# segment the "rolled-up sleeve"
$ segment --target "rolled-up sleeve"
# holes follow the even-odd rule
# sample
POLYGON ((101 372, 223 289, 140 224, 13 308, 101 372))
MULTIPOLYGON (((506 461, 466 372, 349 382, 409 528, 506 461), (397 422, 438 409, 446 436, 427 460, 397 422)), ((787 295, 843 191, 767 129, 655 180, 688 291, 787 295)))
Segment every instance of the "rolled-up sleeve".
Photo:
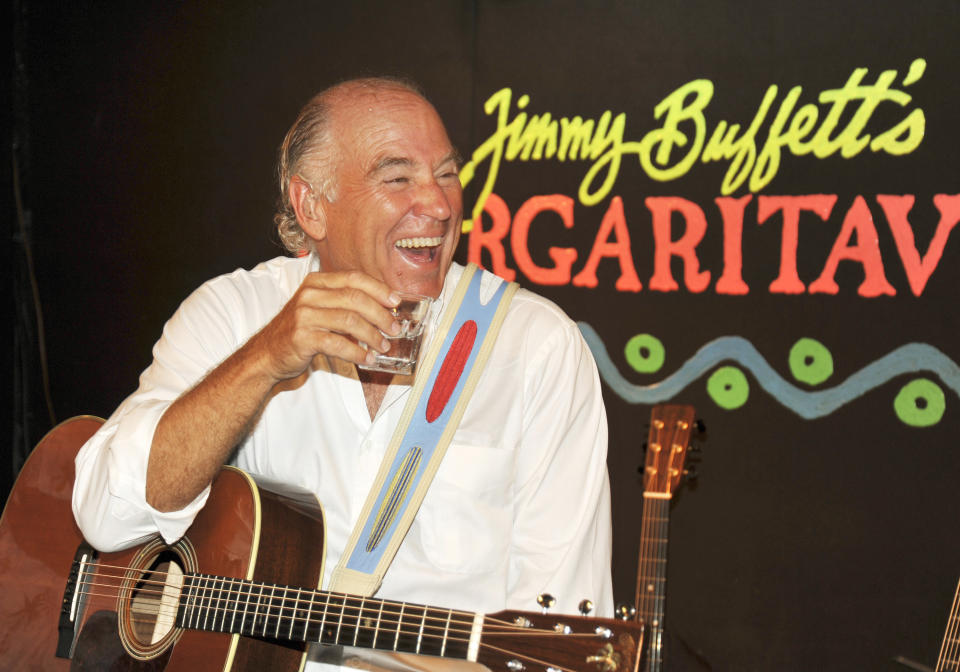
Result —
POLYGON ((238 347, 237 329, 232 315, 231 294, 223 284, 215 291, 209 282, 192 294, 165 325, 162 337, 153 348, 154 361, 141 375, 137 391, 125 400, 100 429, 80 450, 75 460, 76 472, 72 503, 75 519, 88 542, 102 551, 114 551, 134 545, 159 532, 169 544, 182 537, 209 496, 209 487, 183 510, 162 513, 147 504, 145 493, 147 464, 155 430, 162 416, 170 405, 238 347))

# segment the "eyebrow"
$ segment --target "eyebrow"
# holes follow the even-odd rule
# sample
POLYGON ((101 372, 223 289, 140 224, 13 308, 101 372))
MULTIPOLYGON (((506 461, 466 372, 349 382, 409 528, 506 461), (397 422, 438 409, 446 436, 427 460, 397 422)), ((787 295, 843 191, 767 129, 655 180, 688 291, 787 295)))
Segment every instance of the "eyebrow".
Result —
POLYGON ((404 157, 384 157, 375 164, 369 172, 372 175, 394 166, 411 166, 415 163, 412 159, 404 157))
MULTIPOLYGON (((407 167, 415 165, 415 161, 407 157, 394 157, 388 156, 379 160, 368 173, 369 176, 373 176, 386 169, 398 166, 407 167)), ((453 150, 443 158, 437 165, 440 166, 452 161, 459 167, 461 163, 461 158, 457 150, 453 150)))

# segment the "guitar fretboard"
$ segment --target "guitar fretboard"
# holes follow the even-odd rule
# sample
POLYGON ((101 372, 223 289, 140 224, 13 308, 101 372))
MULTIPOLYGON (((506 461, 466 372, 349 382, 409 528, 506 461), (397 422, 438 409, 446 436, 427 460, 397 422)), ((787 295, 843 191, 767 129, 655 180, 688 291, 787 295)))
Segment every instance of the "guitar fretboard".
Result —
POLYGON ((670 499, 653 496, 645 496, 642 523, 639 560, 640 566, 636 603, 639 617, 648 627, 648 643, 645 668, 646 672, 653 672, 661 669, 662 661, 662 639, 666 592, 666 578, 670 499))
POLYGON ((332 644, 471 660, 479 639, 481 618, 474 613, 318 591, 309 591, 294 587, 265 584, 204 574, 186 575, 178 604, 177 625, 184 628, 236 634, 273 639, 332 644))
POLYGON ((936 668, 936 672, 960 672, 960 581, 958 581, 941 649, 936 668))

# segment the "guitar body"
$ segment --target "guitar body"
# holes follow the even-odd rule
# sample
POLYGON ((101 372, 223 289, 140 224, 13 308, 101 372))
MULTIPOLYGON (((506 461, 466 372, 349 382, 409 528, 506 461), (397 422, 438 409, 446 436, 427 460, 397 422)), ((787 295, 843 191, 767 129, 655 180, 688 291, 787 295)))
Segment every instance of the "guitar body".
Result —
POLYGON ((636 621, 506 611, 486 614, 318 590, 325 552, 322 511, 313 495, 256 480, 240 470, 224 467, 214 482, 209 499, 183 538, 171 546, 154 536, 141 545, 117 553, 96 553, 84 540, 71 514, 75 454, 103 421, 84 416, 67 421, 50 432, 33 451, 16 482, 0 522, 0 670, 68 672, 194 672, 200 670, 293 672, 304 667, 306 642, 475 661, 497 672, 523 669, 533 672, 568 670, 592 672, 636 672, 643 627, 636 621))
POLYGON ((97 554, 93 561, 88 598, 81 605, 72 659, 57 658, 61 604, 75 554, 83 538, 73 519, 71 504, 75 454, 102 422, 88 416, 66 421, 50 432, 36 447, 20 473, 0 521, 0 653, 0 670, 166 670, 177 672, 204 670, 299 670, 304 663, 303 645, 215 632, 204 632, 158 625, 156 597, 136 598, 140 580, 166 576, 171 563, 186 571, 305 586, 317 586, 322 574, 324 551, 322 513, 315 500, 291 499, 261 488, 244 472, 225 468, 214 483, 210 499, 185 536, 172 547, 156 540, 124 552, 97 554), (126 575, 130 591, 124 601, 108 589, 97 595, 96 583, 114 583, 118 573, 126 575))

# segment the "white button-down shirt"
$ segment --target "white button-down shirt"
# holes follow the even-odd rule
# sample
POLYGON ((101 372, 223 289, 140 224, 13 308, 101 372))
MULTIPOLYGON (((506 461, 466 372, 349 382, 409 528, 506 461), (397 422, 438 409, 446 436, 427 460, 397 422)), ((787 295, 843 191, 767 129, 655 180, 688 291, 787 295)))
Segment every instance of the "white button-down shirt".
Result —
MULTIPOLYGON (((592 599, 599 615, 612 615, 610 504, 606 466, 607 428, 595 363, 575 324, 555 304, 522 289, 515 296, 485 370, 421 508, 384 579, 378 597, 485 612, 509 608, 536 610, 536 596, 545 591, 557 596, 556 612, 575 613, 579 600, 592 599)), ((139 389, 122 404, 77 456, 73 508, 78 524, 90 543, 104 551, 136 544, 159 532, 169 543, 183 535, 206 500, 209 489, 182 511, 161 513, 145 502, 146 465, 154 430, 167 407, 273 318, 317 264, 313 256, 298 259, 280 258, 209 281, 192 294, 169 321, 153 351, 154 361, 141 377, 139 389)), ((376 417, 371 420, 354 366, 331 358, 313 369, 300 386, 275 393, 252 432, 238 448, 231 462, 242 469, 315 492, 324 506, 327 553, 323 586, 341 555, 378 470, 409 393, 410 384, 391 384, 376 417)), ((436 325, 464 269, 453 264, 430 320, 436 325)), ((485 301, 501 280, 485 272, 481 289, 485 301)))

